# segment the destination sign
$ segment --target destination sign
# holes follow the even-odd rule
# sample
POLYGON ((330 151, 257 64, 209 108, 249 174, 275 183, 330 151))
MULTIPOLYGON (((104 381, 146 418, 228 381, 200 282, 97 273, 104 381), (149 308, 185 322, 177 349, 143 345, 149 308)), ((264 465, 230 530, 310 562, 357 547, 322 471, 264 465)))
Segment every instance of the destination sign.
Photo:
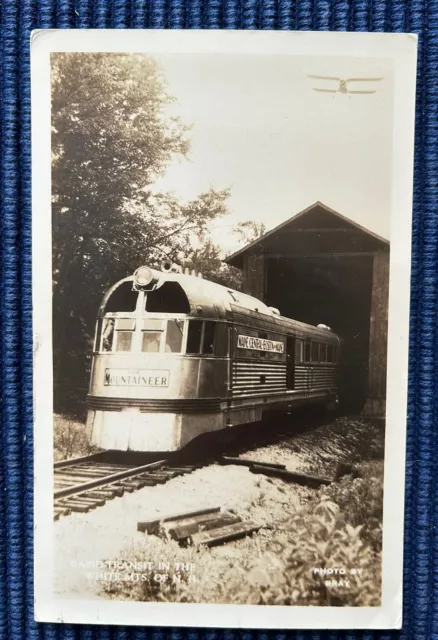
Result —
POLYGON ((242 335, 238 335, 237 342, 237 347, 242 349, 246 349, 269 352, 284 353, 284 344, 283 342, 242 335))
POLYGON ((119 369, 107 368, 105 371, 105 375, 104 382, 105 386, 134 386, 157 387, 167 387, 169 383, 169 370, 154 370, 142 369, 138 370, 134 369, 119 369))

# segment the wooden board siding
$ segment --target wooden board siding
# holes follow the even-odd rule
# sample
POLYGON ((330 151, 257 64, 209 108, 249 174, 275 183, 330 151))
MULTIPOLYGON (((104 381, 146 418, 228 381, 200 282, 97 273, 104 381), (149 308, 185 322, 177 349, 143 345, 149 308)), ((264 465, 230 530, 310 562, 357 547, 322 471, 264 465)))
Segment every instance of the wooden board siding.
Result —
POLYGON ((244 291, 249 294, 263 301, 265 298, 265 284, 266 280, 265 275, 265 263, 263 254, 252 253, 254 254, 249 254, 244 267, 244 276, 245 284, 244 291))
POLYGON ((369 351, 368 388, 368 398, 363 411, 364 415, 372 417, 378 416, 383 417, 385 413, 386 395, 387 349, 388 319, 389 277, 389 252, 381 252, 375 254, 373 262, 373 275, 371 307, 369 351))

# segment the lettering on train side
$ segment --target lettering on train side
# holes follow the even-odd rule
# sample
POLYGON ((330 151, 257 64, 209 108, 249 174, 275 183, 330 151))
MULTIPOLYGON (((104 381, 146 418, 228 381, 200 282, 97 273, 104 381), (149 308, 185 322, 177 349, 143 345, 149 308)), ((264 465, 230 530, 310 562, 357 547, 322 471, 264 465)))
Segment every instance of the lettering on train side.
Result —
POLYGON ((238 335, 237 342, 237 348, 271 352, 284 353, 284 343, 280 341, 276 341, 243 335, 238 335))
POLYGON ((169 371, 165 370, 131 370, 107 368, 104 375, 104 382, 105 386, 136 386, 159 387, 168 387, 169 383, 169 371))

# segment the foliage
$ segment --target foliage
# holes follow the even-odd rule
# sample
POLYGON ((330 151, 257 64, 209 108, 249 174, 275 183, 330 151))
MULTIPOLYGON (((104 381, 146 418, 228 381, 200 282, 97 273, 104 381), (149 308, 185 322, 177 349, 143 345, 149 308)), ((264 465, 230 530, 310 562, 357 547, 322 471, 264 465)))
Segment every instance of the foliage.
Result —
POLYGON ((380 605, 381 555, 364 542, 361 536, 362 527, 350 525, 335 503, 324 498, 290 514, 278 531, 271 535, 266 529, 242 541, 221 549, 222 553, 216 555, 214 549, 188 547, 182 550, 175 541, 164 541, 152 536, 145 536, 144 543, 126 551, 124 557, 130 561, 144 561, 154 557, 171 566, 165 581, 158 582, 153 571, 144 575, 144 579, 136 581, 118 580, 101 585, 110 596, 146 601, 196 602, 308 606, 376 606, 380 605), (188 570, 175 571, 175 562, 193 565, 196 569, 194 575, 188 570), (344 569, 344 575, 324 574, 324 569, 344 569))
POLYGON ((54 426, 53 441, 55 461, 60 460, 64 460, 93 453, 96 450, 90 444, 90 434, 85 424, 73 420, 68 416, 54 415, 54 426))
MULTIPOLYGON (((225 213, 228 191, 211 190, 184 204, 172 194, 152 194, 151 185, 175 155, 184 157, 189 149, 188 129, 178 118, 166 115, 166 106, 174 100, 166 93, 165 81, 155 61, 150 57, 141 55, 98 53, 52 53, 52 172, 54 359, 55 381, 55 406, 58 410, 79 412, 78 397, 67 397, 66 390, 76 388, 80 396, 85 396, 89 371, 87 359, 91 353, 96 312, 102 296, 110 285, 134 271, 141 264, 158 265, 164 256, 207 262, 211 273, 218 269, 220 280, 227 280, 228 269, 220 267, 217 255, 193 253, 193 238, 202 238, 209 222, 225 213)), ((235 284, 235 275, 229 282, 235 284)))
POLYGON ((266 233, 266 226, 263 222, 249 221, 239 222, 233 229, 233 233, 238 236, 243 245, 246 245, 256 240, 262 236, 266 233))
POLYGON ((381 550, 382 540, 383 494, 383 460, 358 464, 353 469, 353 474, 342 478, 338 482, 322 489, 323 495, 337 504, 342 512, 348 513, 348 521, 353 527, 362 526, 361 533, 361 539, 370 544, 373 549, 377 551, 381 550))
POLYGON ((228 265, 222 261, 219 248, 208 238, 201 247, 193 249, 189 257, 185 262, 189 267, 194 269, 198 272, 202 273, 203 277, 236 290, 240 290, 242 283, 242 271, 228 265))
POLYGON ((270 557, 272 565, 283 568, 283 578, 274 588, 271 581, 266 581, 266 587, 261 589, 261 603, 268 604, 330 606, 378 606, 380 602, 380 555, 375 553, 362 539, 361 534, 362 525, 354 527, 346 521, 346 515, 341 512, 335 502, 324 499, 308 511, 293 513, 283 535, 275 540, 270 557), (343 573, 324 573, 336 569, 341 569, 343 573))

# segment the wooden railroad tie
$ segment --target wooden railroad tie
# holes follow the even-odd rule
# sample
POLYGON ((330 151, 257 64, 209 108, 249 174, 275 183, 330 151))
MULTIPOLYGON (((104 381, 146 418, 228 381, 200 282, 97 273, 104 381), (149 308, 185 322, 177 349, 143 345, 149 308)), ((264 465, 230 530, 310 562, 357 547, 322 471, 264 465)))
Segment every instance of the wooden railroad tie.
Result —
POLYGON ((275 469, 270 466, 263 464, 254 464, 249 469, 250 472, 258 474, 263 474, 267 476, 279 478, 305 486, 316 487, 322 485, 330 485, 333 481, 329 478, 310 475, 293 471, 289 471, 285 469, 275 469))
POLYGON ((315 487, 322 485, 329 485, 333 480, 327 477, 315 476, 299 472, 287 470, 284 464, 271 463, 235 457, 223 456, 221 460, 221 464, 229 464, 247 466, 250 472, 283 479, 284 480, 306 486, 315 487))
POLYGON ((220 459, 221 464, 227 464, 243 466, 251 467, 255 465, 261 465, 275 469, 286 469, 286 465, 282 464, 274 463, 259 462, 254 460, 242 458, 226 456, 222 456, 221 461, 220 459))
POLYGON ((221 511, 220 507, 211 508, 174 515, 147 522, 138 522, 136 530, 150 534, 167 536, 176 541, 182 546, 194 545, 198 546, 202 544, 209 546, 219 545, 245 536, 260 529, 261 526, 249 521, 244 521, 236 514, 230 511, 221 511))

